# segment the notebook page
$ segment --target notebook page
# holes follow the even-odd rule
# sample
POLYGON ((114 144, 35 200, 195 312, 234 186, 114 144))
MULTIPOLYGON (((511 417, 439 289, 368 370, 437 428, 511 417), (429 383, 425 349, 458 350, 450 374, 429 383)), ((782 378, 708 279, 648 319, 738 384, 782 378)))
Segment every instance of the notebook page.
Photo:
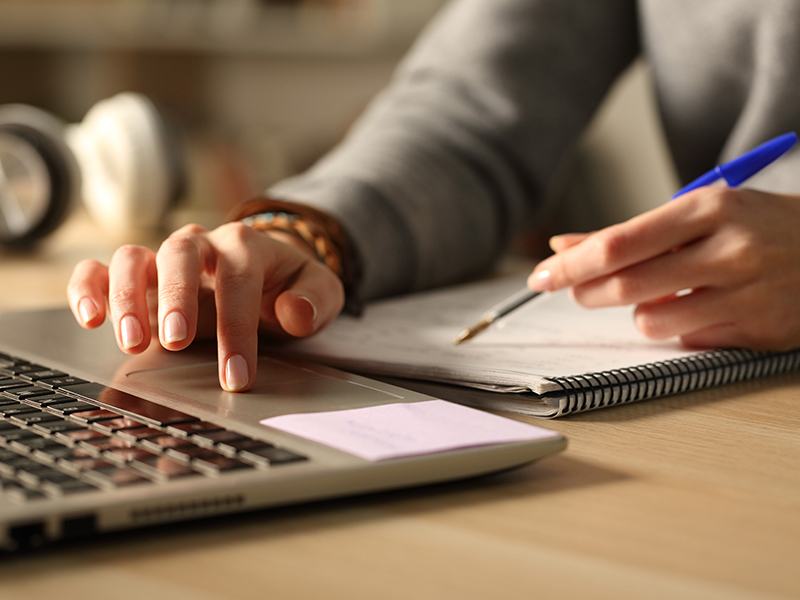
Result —
POLYGON ((362 318, 343 316, 312 338, 291 342, 283 351, 340 367, 369 373, 456 383, 498 391, 544 393, 558 388, 547 378, 582 374, 640 365, 690 355, 675 342, 657 342, 646 340, 635 328, 630 307, 590 310, 577 306, 565 292, 543 295, 519 309, 476 338, 460 346, 453 346, 453 339, 465 325, 475 322, 486 309, 519 289, 525 280, 519 274, 485 281, 388 300, 369 305, 362 318))

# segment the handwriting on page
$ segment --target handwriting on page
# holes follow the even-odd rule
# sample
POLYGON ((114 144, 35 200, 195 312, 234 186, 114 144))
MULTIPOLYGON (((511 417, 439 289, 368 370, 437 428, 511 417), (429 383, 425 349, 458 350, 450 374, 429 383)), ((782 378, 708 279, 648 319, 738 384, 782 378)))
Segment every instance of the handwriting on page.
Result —
POLYGON ((371 461, 437 453, 456 449, 506 443, 553 438, 559 435, 555 432, 440 400, 391 404, 364 408, 328 412, 285 415, 262 420, 261 424, 312 440, 371 461))

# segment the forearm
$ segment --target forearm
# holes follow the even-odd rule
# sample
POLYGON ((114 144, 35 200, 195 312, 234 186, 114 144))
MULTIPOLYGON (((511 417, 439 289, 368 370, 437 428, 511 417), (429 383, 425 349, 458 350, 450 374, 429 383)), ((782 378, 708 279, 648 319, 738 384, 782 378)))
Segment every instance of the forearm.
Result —
POLYGON ((549 180, 615 77, 637 53, 633 2, 623 0, 595 4, 568 0, 468 0, 454 3, 436 20, 398 71, 391 85, 373 104, 345 141, 308 173, 275 186, 271 194, 308 203, 336 217, 347 230, 364 262, 361 295, 369 298, 458 281, 488 269, 512 233, 530 217, 549 180))

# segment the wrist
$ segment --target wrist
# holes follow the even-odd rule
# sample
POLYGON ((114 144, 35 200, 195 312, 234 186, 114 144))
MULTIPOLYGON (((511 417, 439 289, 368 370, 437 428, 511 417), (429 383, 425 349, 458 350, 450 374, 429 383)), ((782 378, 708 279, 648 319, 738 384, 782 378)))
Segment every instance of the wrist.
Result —
POLYGON ((357 314, 361 312, 361 304, 357 291, 360 274, 360 262, 345 230, 336 219, 325 213, 310 206, 264 196, 243 203, 231 216, 231 220, 241 220, 249 225, 266 233, 278 240, 289 244, 314 257, 327 266, 342 280, 346 294, 346 311, 357 314))

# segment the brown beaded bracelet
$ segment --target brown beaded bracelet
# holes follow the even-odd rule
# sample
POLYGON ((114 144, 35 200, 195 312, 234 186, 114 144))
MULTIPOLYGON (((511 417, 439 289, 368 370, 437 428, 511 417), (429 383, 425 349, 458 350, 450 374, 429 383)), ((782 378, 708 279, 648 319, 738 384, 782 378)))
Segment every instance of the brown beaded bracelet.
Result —
POLYGON ((260 231, 280 231, 299 238, 314 252, 318 259, 341 278, 343 278, 342 261, 338 251, 333 245, 332 241, 322 229, 317 224, 292 213, 280 212, 260 213, 243 218, 242 222, 260 231))
POLYGON ((267 197, 260 197, 244 203, 238 207, 229 220, 240 220, 257 230, 266 231, 279 231, 296 237, 308 246, 323 264, 329 267, 342 281, 346 294, 346 311, 352 314, 361 314, 362 306, 357 294, 357 284, 360 279, 360 264, 345 232, 337 220, 322 212, 306 205, 267 197))

